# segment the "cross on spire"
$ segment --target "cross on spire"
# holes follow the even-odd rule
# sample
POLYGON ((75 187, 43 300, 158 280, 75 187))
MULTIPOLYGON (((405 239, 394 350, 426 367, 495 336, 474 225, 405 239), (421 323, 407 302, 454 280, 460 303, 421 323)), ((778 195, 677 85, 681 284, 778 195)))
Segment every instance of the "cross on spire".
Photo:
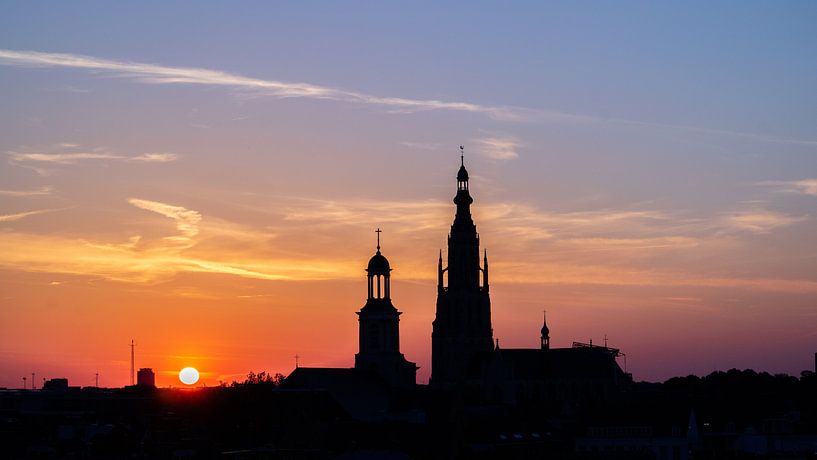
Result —
POLYGON ((461 165, 464 166, 464 146, 461 145, 459 148, 460 148, 461 154, 461 165))
POLYGON ((383 231, 378 227, 375 232, 377 233, 377 251, 379 254, 380 250, 380 233, 383 231))

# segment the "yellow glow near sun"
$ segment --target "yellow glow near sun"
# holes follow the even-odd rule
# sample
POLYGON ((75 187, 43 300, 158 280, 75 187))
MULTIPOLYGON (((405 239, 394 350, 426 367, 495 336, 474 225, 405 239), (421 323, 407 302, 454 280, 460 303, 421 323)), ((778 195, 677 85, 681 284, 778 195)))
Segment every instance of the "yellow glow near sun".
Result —
POLYGON ((191 367, 187 367, 182 369, 179 373, 179 378, 181 382, 187 385, 191 385, 196 383, 199 379, 199 372, 195 368, 191 367))

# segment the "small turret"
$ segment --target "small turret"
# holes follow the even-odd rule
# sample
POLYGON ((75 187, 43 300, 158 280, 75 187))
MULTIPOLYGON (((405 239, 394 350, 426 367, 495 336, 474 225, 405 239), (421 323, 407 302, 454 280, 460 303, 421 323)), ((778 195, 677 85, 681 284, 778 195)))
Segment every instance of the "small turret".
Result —
POLYGON ((460 145, 461 155, 461 167, 459 168, 457 176, 458 190, 468 190, 468 182, 469 178, 468 173, 464 165, 464 147, 460 145))
POLYGON ((438 264, 438 292, 443 291, 444 289, 444 274, 442 254, 442 250, 440 249, 438 264))
POLYGON ((483 270, 482 268, 483 274, 483 290, 487 292, 489 289, 488 263, 487 254, 487 249, 484 250, 483 270))
POLYGON ((377 231, 377 247, 376 254, 370 258, 366 271, 368 279, 368 299, 390 299, 390 265, 386 257, 381 254, 380 247, 380 233, 382 232, 378 227, 377 231))
POLYGON ((541 350, 547 350, 550 348, 549 339, 549 329, 546 323, 546 312, 547 311, 543 310, 543 325, 541 329, 541 350))

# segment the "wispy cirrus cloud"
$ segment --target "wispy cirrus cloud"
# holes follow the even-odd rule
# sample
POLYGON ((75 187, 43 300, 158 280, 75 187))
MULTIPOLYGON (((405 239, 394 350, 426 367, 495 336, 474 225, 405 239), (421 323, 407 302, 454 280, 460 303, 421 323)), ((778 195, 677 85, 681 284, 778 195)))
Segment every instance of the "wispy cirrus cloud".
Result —
POLYGON ((177 247, 162 246, 139 250, 129 244, 104 244, 76 238, 10 232, 0 239, 0 266, 24 271, 54 273, 99 277, 110 280, 128 282, 152 282, 158 279, 166 279, 178 273, 202 273, 228 275, 261 280, 307 280, 336 279, 344 277, 343 268, 328 261, 315 260, 307 261, 296 259, 260 260, 243 257, 232 260, 220 260, 215 254, 182 255, 177 247))
POLYGON ((0 50, 0 64, 30 67, 56 67, 82 69, 98 72, 107 72, 121 77, 132 78, 144 83, 153 84, 191 84, 226 87, 254 92, 258 94, 284 98, 305 98, 333 100, 382 106, 395 111, 408 112, 431 110, 448 110, 464 112, 479 113, 498 119, 512 120, 520 118, 520 114, 509 108, 489 106, 466 102, 381 96, 300 82, 287 82, 267 79, 253 78, 221 71, 199 68, 162 66, 153 64, 111 60, 73 54, 28 51, 0 50))
MULTIPOLYGON (((123 236, 120 242, 105 242, 90 234, 86 238, 6 232, 0 240, 0 266, 21 270, 93 276, 128 282, 155 282, 182 273, 218 274, 258 280, 346 280, 359 278, 360 263, 365 263, 365 248, 373 249, 373 228, 380 226, 387 230, 384 240, 388 255, 398 268, 401 280, 432 280, 436 246, 444 244, 444 234, 454 215, 450 202, 439 200, 382 201, 361 199, 340 201, 276 196, 272 207, 267 196, 258 210, 242 202, 240 209, 254 213, 265 211, 263 228, 203 217, 203 213, 184 206, 139 198, 128 198, 129 205, 170 219, 174 224, 173 236, 123 236), (311 237, 303 238, 307 227, 311 237)), ((817 292, 817 282, 806 279, 778 279, 760 270, 731 277, 722 267, 706 268, 701 261, 733 255, 745 232, 762 235, 791 222, 793 218, 772 213, 773 217, 758 217, 762 212, 758 209, 726 216, 714 215, 709 218, 686 218, 683 213, 651 210, 605 209, 576 212, 551 212, 521 203, 485 203, 475 209, 475 217, 487 236, 484 243, 493 255, 494 279, 499 282, 578 285, 663 286, 700 286, 794 292, 817 292)), ((155 221, 136 223, 155 235, 155 221)))
POLYGON ((726 223, 737 229, 747 231, 758 234, 763 234, 768 233, 778 228, 785 227, 804 220, 804 217, 792 216, 776 212, 762 209, 748 211, 735 213, 725 216, 726 223))
POLYGON ((811 178, 809 179, 791 181, 767 181, 758 183, 758 185, 772 187, 776 192, 808 195, 817 196, 817 178, 811 178))
POLYGON ((60 164, 74 164, 81 161, 92 160, 99 160, 122 159, 123 157, 116 155, 106 153, 88 152, 62 153, 43 153, 39 152, 23 153, 13 152, 7 152, 11 161, 16 162, 34 162, 60 164))
POLYGON ((17 152, 7 152, 11 161, 20 163, 25 162, 50 163, 53 164, 75 164, 79 162, 91 160, 113 160, 139 162, 153 162, 162 163, 175 161, 178 157, 174 154, 168 153, 147 153, 135 156, 126 156, 103 152, 79 152, 57 153, 29 152, 25 153, 17 152))
POLYGON ((0 64, 23 67, 51 67, 81 69, 99 73, 106 73, 148 84, 184 84, 218 86, 244 91, 254 94, 283 98, 306 98, 339 101, 380 106, 396 113, 408 113, 432 110, 443 110, 482 114, 497 120, 548 123, 558 122, 577 123, 599 122, 638 126, 654 129, 661 129, 744 138, 764 142, 803 145, 817 145, 817 140, 786 138, 763 134, 679 125, 569 113, 548 109, 485 105, 469 102, 382 96, 301 82, 286 82, 277 80, 254 78, 217 70, 189 67, 176 67, 125 61, 120 61, 67 53, 51 53, 0 49, 0 64))
POLYGON ((0 190, 0 196, 23 197, 39 196, 43 196, 50 195, 52 191, 51 187, 46 186, 38 189, 32 190, 0 190))
POLYGON ((168 238, 187 242, 199 233, 199 224, 202 219, 201 214, 196 211, 187 209, 181 206, 177 206, 155 201, 133 198, 129 198, 128 202, 132 205, 138 208, 150 211, 172 219, 176 222, 176 227, 182 236, 172 237, 168 238))
MULTIPOLYGON (((348 278, 351 274, 345 264, 317 254, 312 257, 291 254, 274 249, 271 253, 267 241, 275 237, 273 233, 217 219, 204 220, 200 212, 181 206, 137 198, 129 198, 128 203, 136 208, 149 211, 171 219, 174 223, 177 234, 158 238, 145 238, 139 235, 131 236, 120 242, 103 241, 93 234, 82 237, 6 231, 0 239, 0 267, 26 271, 91 276, 116 281, 146 283, 167 279, 179 273, 194 273, 226 275, 259 280, 315 280, 348 278)), ((35 212, 0 217, 4 220, 20 219, 35 212)), ((143 229, 155 228, 152 222, 143 222, 143 229)))
POLYGON ((63 209, 43 209, 41 210, 36 210, 17 213, 12 214, 0 215, 0 222, 10 222, 15 221, 31 216, 62 210, 63 209))
POLYGON ((112 152, 102 147, 83 149, 80 145, 73 143, 61 143, 42 148, 30 149, 26 148, 19 151, 7 151, 8 162, 13 165, 35 171, 39 176, 51 176, 58 167, 78 164, 85 162, 112 162, 135 163, 167 163, 175 161, 180 157, 174 153, 158 152, 151 152, 134 155, 125 155, 112 152))
POLYGON ((178 159, 178 155, 171 153, 146 153, 131 157, 125 157, 126 161, 138 162, 155 163, 164 163, 176 161, 178 159))
POLYGON ((482 155, 495 160, 508 160, 518 158, 518 150, 522 145, 515 137, 487 137, 485 138, 477 139, 478 149, 482 155))

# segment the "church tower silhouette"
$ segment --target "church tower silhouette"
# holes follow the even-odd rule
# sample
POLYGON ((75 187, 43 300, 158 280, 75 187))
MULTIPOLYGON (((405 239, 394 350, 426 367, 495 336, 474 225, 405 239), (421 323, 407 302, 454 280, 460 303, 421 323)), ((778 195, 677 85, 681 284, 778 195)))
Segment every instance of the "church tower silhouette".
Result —
POLYGON ((489 289, 487 251, 484 256, 483 267, 480 267, 479 237, 469 209, 473 201, 469 191, 469 176, 464 164, 464 156, 461 151, 461 166, 457 175, 457 192, 453 201, 456 205, 456 213, 448 239, 447 267, 443 268, 442 250, 438 264, 438 288, 436 310, 432 335, 432 368, 431 383, 435 385, 449 385, 463 382, 469 365, 478 353, 493 350, 489 289), (443 282, 447 272, 448 287, 443 282), (480 285, 480 271, 482 275, 482 285, 480 285))
POLYGON ((401 313, 393 305, 391 300, 390 277, 391 268, 388 260, 381 254, 380 239, 381 230, 377 228, 377 250, 375 255, 371 257, 367 267, 368 295, 366 303, 357 314, 359 318, 359 352, 355 356, 355 368, 372 371, 378 374, 392 387, 413 387, 416 382, 417 365, 406 360, 399 348, 399 317, 401 313))

